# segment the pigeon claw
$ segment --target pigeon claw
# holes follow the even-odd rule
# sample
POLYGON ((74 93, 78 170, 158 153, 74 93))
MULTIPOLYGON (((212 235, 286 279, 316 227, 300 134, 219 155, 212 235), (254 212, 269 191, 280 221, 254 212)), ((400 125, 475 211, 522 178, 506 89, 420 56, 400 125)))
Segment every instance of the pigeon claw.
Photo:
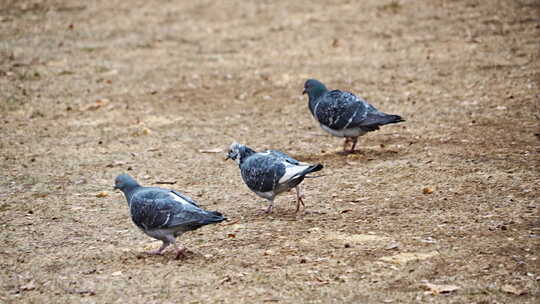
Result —
POLYGON ((294 188, 296 189, 297 199, 297 203, 295 213, 299 213, 298 212, 300 209, 300 204, 305 210, 305 205, 303 201, 304 195, 302 191, 302 189, 300 185, 298 185, 294 188))
POLYGON ((300 209, 300 204, 305 210, 305 205, 302 198, 298 198, 297 200, 297 204, 296 208, 295 213, 298 213, 300 209))
POLYGON ((260 214, 262 215, 264 214, 268 214, 272 213, 273 209, 273 203, 270 203, 267 208, 263 210, 260 214))
POLYGON ((345 154, 354 153, 355 149, 358 139, 358 137, 346 137, 343 146, 343 153, 345 154), (347 150, 347 145, 348 147, 349 143, 352 143, 350 150, 347 150))
POLYGON ((175 257, 176 261, 177 260, 181 258, 185 258, 187 257, 186 254, 186 248, 179 248, 181 249, 177 249, 175 257))

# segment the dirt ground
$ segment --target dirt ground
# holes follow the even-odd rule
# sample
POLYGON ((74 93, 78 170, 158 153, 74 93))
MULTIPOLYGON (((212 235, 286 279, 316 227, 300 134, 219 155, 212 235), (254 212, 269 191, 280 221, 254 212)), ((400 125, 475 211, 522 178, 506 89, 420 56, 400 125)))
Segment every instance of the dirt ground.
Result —
POLYGON ((315 303, 537 303, 540 293, 540 206, 539 202, 540 128, 540 2, 536 0, 458 0, 212 1, 108 0, 86 1, 0 0, 0 146, 1 150, 0 211, 0 303, 315 303), (161 256, 147 256, 143 252, 161 245, 134 228, 123 195, 112 190, 114 176, 126 171, 146 186, 171 181, 170 186, 195 198, 203 207, 224 213, 231 220, 186 234, 178 241, 190 249, 187 259, 174 260, 172 250, 161 256), (306 212, 294 214, 294 193, 278 196, 273 215, 259 215, 267 202, 251 193, 242 182, 235 162, 224 162, 225 149, 234 139, 255 149, 279 149, 303 161, 324 164, 323 177, 304 181, 306 212), (302 89, 306 78, 317 78, 331 87, 355 92, 385 112, 402 115, 407 121, 361 137, 359 154, 340 155, 343 140, 324 133, 311 118, 302 89))

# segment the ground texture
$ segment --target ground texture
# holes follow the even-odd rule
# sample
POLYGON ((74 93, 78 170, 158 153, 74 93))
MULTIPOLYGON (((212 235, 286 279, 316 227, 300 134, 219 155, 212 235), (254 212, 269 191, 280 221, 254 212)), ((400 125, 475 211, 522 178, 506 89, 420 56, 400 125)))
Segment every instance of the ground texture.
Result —
POLYGON ((243 1, 5 0, 0 2, 0 199, 0 302, 5 303, 264 303, 396 303, 411 302, 464 303, 537 303, 540 293, 539 146, 540 92, 540 1, 531 0, 487 0, 243 1), (231 220, 186 234, 179 241, 190 249, 186 259, 174 260, 172 250, 160 257, 142 254, 161 245, 138 231, 131 222, 124 196, 112 190, 115 175, 127 171, 145 185, 164 183, 193 197, 206 209, 222 211, 231 220), (278 148, 303 161, 324 164, 323 177, 305 180, 306 211, 294 215, 294 193, 278 197, 273 215, 258 214, 267 204, 244 187, 236 164, 224 161, 225 149, 234 139, 257 149, 278 148), (315 77, 331 87, 353 91, 386 112, 402 115, 408 122, 385 127, 360 139, 360 153, 340 155, 342 140, 323 133, 310 116, 302 89, 304 80, 315 77))

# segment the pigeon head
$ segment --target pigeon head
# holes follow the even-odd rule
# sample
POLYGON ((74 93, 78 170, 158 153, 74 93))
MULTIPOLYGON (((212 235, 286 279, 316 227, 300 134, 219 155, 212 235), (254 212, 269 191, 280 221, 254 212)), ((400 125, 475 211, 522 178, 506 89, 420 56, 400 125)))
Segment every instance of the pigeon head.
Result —
POLYGON ((233 142, 229 148, 226 159, 231 159, 235 161, 240 165, 243 161, 246 158, 251 155, 255 153, 255 151, 244 145, 240 144, 236 142, 233 142))
POLYGON ((319 97, 327 91, 327 89, 325 85, 319 81, 314 79, 309 79, 305 82, 304 87, 303 94, 308 94, 310 100, 313 100, 319 97))
POLYGON ((114 189, 118 189, 124 192, 128 191, 132 189, 140 186, 134 178, 127 174, 122 174, 118 176, 117 176, 115 180, 115 184, 114 189))

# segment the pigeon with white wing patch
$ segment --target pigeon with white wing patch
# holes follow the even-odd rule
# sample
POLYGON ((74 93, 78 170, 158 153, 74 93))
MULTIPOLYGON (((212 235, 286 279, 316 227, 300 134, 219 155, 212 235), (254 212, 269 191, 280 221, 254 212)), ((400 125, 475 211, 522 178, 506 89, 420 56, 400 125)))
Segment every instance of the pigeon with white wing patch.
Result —
POLYGON ((300 205, 305 206, 303 202, 303 195, 301 189, 300 184, 308 174, 321 170, 324 167, 320 164, 314 165, 300 162, 284 153, 276 150, 269 150, 262 152, 257 152, 246 146, 235 142, 230 147, 227 155, 227 159, 232 159, 236 161, 239 166, 242 178, 248 188, 261 197, 265 198, 270 202, 266 212, 272 212, 274 197, 295 187, 297 195, 297 201, 296 212, 300 210, 300 205))
POLYGON ((176 250, 176 259, 184 254, 185 248, 178 248, 175 241, 177 237, 188 231, 195 230, 205 225, 222 222, 227 219, 220 213, 215 211, 207 211, 200 208, 191 198, 176 191, 172 190, 155 187, 144 187, 139 185, 136 180, 126 174, 121 174, 115 180, 115 184, 114 189, 118 189, 123 192, 127 200, 133 222, 139 228, 146 234, 163 242, 162 246, 156 250, 148 252, 150 254, 161 254, 165 248, 172 244, 176 250))
POLYGON ((350 92, 346 92, 338 90, 329 91, 324 84, 314 79, 310 79, 305 82, 303 94, 308 94, 308 106, 313 116, 319 123, 322 129, 335 136, 341 137, 345 137, 344 148, 345 153, 348 143, 353 143, 349 152, 353 153, 359 137, 369 132, 377 130, 383 125, 402 122, 404 121, 401 116, 388 114, 379 111, 373 106, 350 92))

